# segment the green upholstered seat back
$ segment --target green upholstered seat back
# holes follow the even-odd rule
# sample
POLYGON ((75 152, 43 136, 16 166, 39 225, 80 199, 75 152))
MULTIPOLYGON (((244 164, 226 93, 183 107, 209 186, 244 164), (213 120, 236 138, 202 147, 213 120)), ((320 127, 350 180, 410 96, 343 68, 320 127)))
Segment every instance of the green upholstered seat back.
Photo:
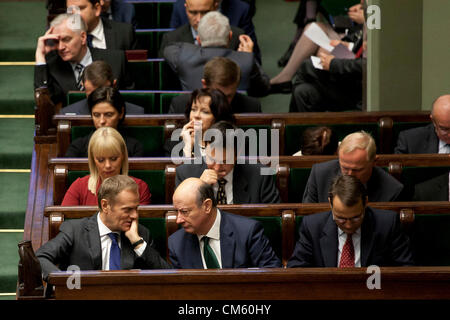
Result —
POLYGON ((263 225, 264 231, 265 236, 268 238, 273 249, 280 260, 282 259, 282 232, 281 217, 251 217, 258 221, 263 225))
POLYGON ((181 92, 164 92, 160 94, 160 113, 163 114, 167 114, 169 110, 170 105, 173 98, 181 94, 188 94, 188 92, 185 93, 181 92))
POLYGON ((311 168, 291 168, 289 176, 289 192, 288 197, 289 203, 301 203, 303 196, 307 183, 311 170, 311 168))

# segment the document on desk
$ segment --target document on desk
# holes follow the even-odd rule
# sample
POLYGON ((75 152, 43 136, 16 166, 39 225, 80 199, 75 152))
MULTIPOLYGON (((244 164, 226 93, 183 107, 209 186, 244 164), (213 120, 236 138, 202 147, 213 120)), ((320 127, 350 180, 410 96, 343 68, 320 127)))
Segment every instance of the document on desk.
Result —
POLYGON ((321 47, 329 51, 330 53, 333 49, 333 46, 330 45, 330 40, 326 33, 319 27, 317 23, 312 23, 308 29, 303 33, 315 43, 321 47))

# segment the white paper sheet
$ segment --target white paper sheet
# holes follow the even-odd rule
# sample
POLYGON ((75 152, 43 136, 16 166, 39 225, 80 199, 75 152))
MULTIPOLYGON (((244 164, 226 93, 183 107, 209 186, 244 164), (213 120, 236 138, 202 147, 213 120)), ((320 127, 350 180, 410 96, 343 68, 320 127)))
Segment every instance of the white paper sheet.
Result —
POLYGON ((311 56, 311 60, 313 64, 313 65, 316 69, 320 69, 323 70, 323 67, 321 63, 321 59, 319 57, 315 56, 311 56))
POLYGON ((330 52, 332 51, 334 47, 330 45, 330 40, 328 36, 326 34, 316 23, 312 23, 308 29, 303 33, 315 43, 321 47, 329 51, 330 52))

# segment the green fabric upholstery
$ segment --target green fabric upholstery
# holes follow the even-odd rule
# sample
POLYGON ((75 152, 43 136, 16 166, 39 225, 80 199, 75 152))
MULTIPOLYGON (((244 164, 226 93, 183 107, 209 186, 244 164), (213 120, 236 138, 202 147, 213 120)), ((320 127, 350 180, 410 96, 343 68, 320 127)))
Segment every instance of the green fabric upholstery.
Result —
MULTIPOLYGON (((322 125, 330 127, 337 136, 340 142, 347 135, 356 131, 363 130, 371 134, 375 141, 378 147, 379 143, 379 132, 377 123, 361 123, 357 125, 353 124, 324 124, 322 125)), ((297 152, 301 149, 301 138, 305 130, 310 127, 314 127, 318 125, 311 125, 286 125, 285 136, 285 150, 284 155, 292 155, 297 152)))
POLYGON ((139 223, 146 227, 150 231, 154 244, 154 248, 160 253, 161 257, 165 259, 167 254, 166 233, 166 227, 164 218, 140 218, 139 223))
POLYGON ((302 201, 304 191, 306 187, 307 183, 311 170, 311 168, 291 168, 289 176, 289 192, 288 197, 289 203, 301 203, 302 201))
POLYGON ((173 2, 172 2, 166 1, 168 2, 161 2, 157 4, 157 28, 168 28, 170 27, 170 23, 173 6, 173 2))
POLYGON ((168 113, 170 105, 171 102, 173 98, 181 94, 183 94, 183 92, 171 92, 169 93, 161 93, 160 96, 160 112, 161 114, 165 114, 168 113))
POLYGON ((157 90, 159 85, 158 82, 158 78, 156 75, 158 71, 157 66, 157 62, 150 60, 144 61, 130 61, 128 64, 128 68, 135 85, 134 89, 139 90, 157 90))
POLYGON ((346 15, 349 8, 354 5, 360 3, 360 1, 358 0, 322 0, 320 4, 321 4, 324 9, 330 14, 333 16, 342 15, 346 15))
POLYGON ((170 21, 173 4, 174 1, 167 0, 166 2, 160 1, 162 2, 134 2, 135 10, 135 15, 138 29, 163 28, 168 28, 170 24, 170 21))
POLYGON ((148 58, 157 58, 160 46, 162 39, 162 35, 172 29, 143 29, 141 30, 136 30, 136 35, 138 43, 138 49, 144 49, 148 50, 148 58))
POLYGON ((268 238, 273 249, 280 260, 282 259, 282 226, 280 217, 251 217, 255 220, 259 221, 263 225, 264 231, 265 236, 268 238))
POLYGON ((176 91, 181 90, 181 86, 177 76, 170 67, 164 60, 160 60, 162 61, 158 61, 159 79, 159 90, 172 90, 176 91))

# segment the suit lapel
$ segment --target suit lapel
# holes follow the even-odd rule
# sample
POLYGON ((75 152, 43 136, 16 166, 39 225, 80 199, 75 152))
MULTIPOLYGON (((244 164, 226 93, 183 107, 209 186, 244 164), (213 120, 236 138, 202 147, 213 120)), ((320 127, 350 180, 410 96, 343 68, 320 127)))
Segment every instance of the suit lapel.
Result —
POLYGON ((435 129, 433 124, 432 122, 429 126, 429 139, 426 148, 426 153, 438 153, 439 151, 439 140, 435 131, 435 129))
POLYGON ((361 266, 363 267, 368 265, 368 261, 373 247, 374 242, 373 237, 374 239, 373 224, 373 214, 370 208, 366 208, 364 219, 361 228, 361 253, 360 251, 361 266))
POLYGON ((335 222, 333 221, 331 212, 330 211, 328 219, 323 229, 322 234, 320 238, 320 248, 324 264, 324 267, 337 267, 338 245, 338 241, 337 226, 335 222))
POLYGON ((89 219, 85 227, 87 234, 87 238, 88 236, 87 242, 89 249, 88 249, 90 254, 93 268, 93 270, 102 270, 102 263, 101 248, 100 237, 97 220, 97 213, 89 219))
POLYGON ((186 250, 185 254, 188 256, 187 261, 191 261, 191 265, 186 268, 200 269, 204 269, 203 265, 200 250, 199 241, 197 236, 192 234, 185 233, 186 238, 186 250))
POLYGON ((58 55, 57 61, 53 68, 52 68, 51 72, 56 80, 63 89, 66 92, 70 90, 78 90, 76 83, 75 75, 72 68, 71 64, 62 60, 58 55))
POLYGON ((134 265, 135 255, 134 251, 128 238, 126 238, 125 233, 121 232, 121 269, 124 270, 128 269, 132 269, 134 265))
POLYGON ((113 33, 111 24, 108 19, 102 18, 101 19, 101 20, 103 24, 104 33, 106 46, 107 50, 109 48, 115 48, 114 37, 114 33, 113 33))
POLYGON ((242 167, 240 165, 236 165, 234 166, 233 177, 233 203, 250 203, 250 199, 248 189, 248 182, 245 176, 242 171, 242 167))
POLYGON ((195 39, 194 39, 191 31, 190 26, 189 24, 185 24, 182 30, 182 37, 185 41, 182 42, 187 42, 193 44, 195 44, 195 39))
POLYGON ((227 217, 225 212, 221 211, 220 237, 221 258, 222 262, 222 268, 234 268, 234 254, 236 245, 235 240, 233 236, 234 232, 230 227, 227 222, 227 217))

